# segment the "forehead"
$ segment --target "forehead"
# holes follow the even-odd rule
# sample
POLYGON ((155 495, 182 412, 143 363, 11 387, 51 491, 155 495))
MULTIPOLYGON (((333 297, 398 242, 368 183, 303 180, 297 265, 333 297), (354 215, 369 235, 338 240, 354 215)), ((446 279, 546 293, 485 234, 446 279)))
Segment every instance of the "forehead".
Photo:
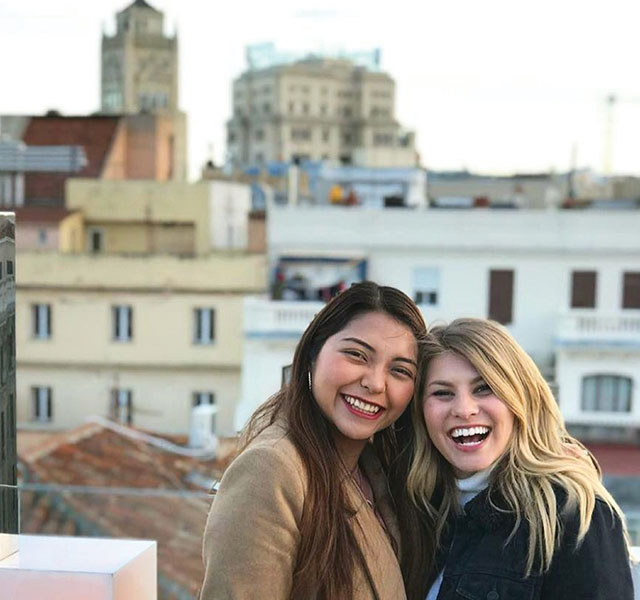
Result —
POLYGON ((406 356, 415 357, 417 350, 415 338, 409 327, 385 313, 377 312, 368 312, 353 318, 347 325, 328 340, 337 341, 350 337, 359 339, 371 346, 377 351, 388 351, 406 356))
POLYGON ((428 363, 427 370, 427 381, 438 380, 450 381, 451 380, 466 379, 470 380, 476 378, 479 374, 475 367, 464 357, 449 351, 434 358, 428 363))

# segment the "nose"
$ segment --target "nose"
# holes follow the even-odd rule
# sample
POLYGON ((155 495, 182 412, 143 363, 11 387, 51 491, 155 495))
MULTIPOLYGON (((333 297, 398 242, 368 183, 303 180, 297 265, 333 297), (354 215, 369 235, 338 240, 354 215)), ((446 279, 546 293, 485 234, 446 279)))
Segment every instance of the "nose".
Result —
POLYGON ((476 400, 472 394, 465 390, 457 392, 451 407, 451 411, 452 415, 463 419, 467 419, 478 414, 479 410, 479 406, 476 400))
POLYGON ((386 387, 386 376, 384 368, 372 366, 372 367, 366 370, 361 379, 361 386, 373 394, 378 394, 384 392, 386 387))

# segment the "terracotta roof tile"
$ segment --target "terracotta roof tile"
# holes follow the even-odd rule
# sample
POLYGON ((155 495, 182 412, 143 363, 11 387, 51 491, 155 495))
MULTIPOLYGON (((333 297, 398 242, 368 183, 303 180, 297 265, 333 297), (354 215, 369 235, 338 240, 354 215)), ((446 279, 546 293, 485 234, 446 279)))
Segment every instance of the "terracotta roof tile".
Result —
MULTIPOLYGON (((224 460, 201 460, 172 454, 92 423, 47 439, 41 446, 31 446, 20 453, 24 483, 33 482, 72 486, 91 486, 93 493, 77 488, 66 491, 47 490, 22 491, 21 526, 23 532, 74 535, 97 535, 158 540, 159 599, 164 600, 196 597, 203 575, 201 552, 203 531, 211 497, 205 490, 191 483, 193 472, 206 479, 219 478, 231 459, 230 453, 224 460)), ((171 437, 172 442, 185 444, 187 439, 171 437)))

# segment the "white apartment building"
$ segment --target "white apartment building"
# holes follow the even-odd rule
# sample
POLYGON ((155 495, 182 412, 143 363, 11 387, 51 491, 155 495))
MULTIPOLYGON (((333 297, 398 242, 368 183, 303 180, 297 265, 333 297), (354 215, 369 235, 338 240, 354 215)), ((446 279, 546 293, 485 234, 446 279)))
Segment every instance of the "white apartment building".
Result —
POLYGON ((395 117, 395 83, 391 76, 378 70, 375 65, 365 67, 345 58, 330 58, 313 55, 304 59, 263 65, 253 64, 233 82, 233 114, 227 125, 227 145, 229 160, 235 167, 260 166, 272 161, 328 160, 337 163, 377 167, 407 167, 417 165, 413 133, 402 129, 395 117))
POLYGON ((489 317, 505 323, 552 383, 565 419, 582 435, 618 439, 637 436, 640 429, 640 221, 640 211, 424 210, 393 209, 379 210, 362 207, 271 207, 268 219, 268 258, 273 278, 273 293, 285 301, 264 299, 245 301, 242 401, 236 413, 236 427, 241 426, 255 407, 279 388, 282 367, 289 363, 300 335, 325 298, 338 288, 365 278, 402 289, 420 304, 428 323, 464 316, 489 317))

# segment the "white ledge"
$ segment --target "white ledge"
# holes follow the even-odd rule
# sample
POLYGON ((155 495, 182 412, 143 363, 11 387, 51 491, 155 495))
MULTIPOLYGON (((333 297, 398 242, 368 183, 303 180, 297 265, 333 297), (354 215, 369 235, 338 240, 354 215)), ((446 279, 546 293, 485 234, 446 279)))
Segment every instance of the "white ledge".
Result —
POLYGON ((0 587, 3 598, 26 600, 40 600, 44 598, 51 600, 157 600, 157 549, 154 541, 20 535, 16 538, 18 551, 0 561, 0 587))

